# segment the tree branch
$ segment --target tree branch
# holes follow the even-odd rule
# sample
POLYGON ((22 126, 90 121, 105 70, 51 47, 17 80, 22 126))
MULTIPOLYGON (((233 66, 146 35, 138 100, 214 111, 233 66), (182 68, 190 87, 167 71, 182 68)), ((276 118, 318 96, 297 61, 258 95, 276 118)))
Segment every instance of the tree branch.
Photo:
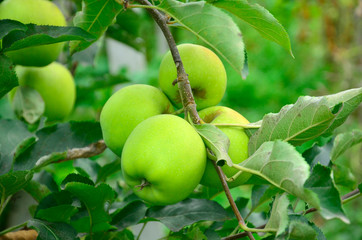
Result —
POLYGON ((67 151, 67 157, 63 159, 56 161, 56 163, 64 162, 65 161, 72 160, 80 158, 88 158, 102 153, 107 147, 104 142, 104 140, 101 140, 97 142, 83 148, 74 148, 67 151))
MULTIPOLYGON (((240 225, 245 226, 245 223, 234 201, 231 194, 225 178, 225 175, 222 170, 219 166, 217 166, 216 162, 211 160, 217 172, 220 179, 226 195, 233 211, 238 220, 239 224, 240 225)), ((255 239, 252 234, 251 232, 244 232, 246 237, 247 235, 249 238, 249 239, 253 240, 255 239)))
MULTIPOLYGON (((176 81, 178 85, 179 91, 184 108, 185 116, 186 118, 189 113, 194 124, 200 124, 201 120, 197 112, 196 105, 192 92, 191 86, 188 77, 187 73, 186 73, 179 53, 174 39, 168 27, 167 22, 167 18, 156 9, 148 8, 146 9, 156 22, 160 28, 164 35, 168 44, 174 61, 177 69, 177 79, 176 81)), ((143 5, 154 6, 146 0, 135 0, 143 5)), ((172 82, 169 83, 172 84, 172 82)))

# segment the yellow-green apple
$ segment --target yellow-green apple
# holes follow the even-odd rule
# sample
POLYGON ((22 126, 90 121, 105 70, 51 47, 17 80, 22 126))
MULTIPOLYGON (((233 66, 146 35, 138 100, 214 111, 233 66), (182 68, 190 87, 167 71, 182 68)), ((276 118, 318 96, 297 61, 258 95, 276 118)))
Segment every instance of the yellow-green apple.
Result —
MULTIPOLYGON (((0 5, 0 19, 7 19, 16 20, 25 24, 33 23, 39 25, 67 26, 66 25, 65 17, 56 5, 50 1, 46 0, 5 0, 0 5)), ((27 66, 45 66, 56 60, 62 49, 64 43, 57 43, 55 44, 51 44, 31 47, 7 52, 6 55, 11 58, 14 63, 15 64, 27 66)))
POLYGON ((205 169, 206 161, 206 150, 202 139, 190 124, 180 117, 168 114, 164 114, 151 117, 140 123, 132 132, 126 142, 123 151, 121 161, 122 171, 125 181, 140 198, 153 205, 166 205, 176 203, 188 197, 190 194, 199 183, 205 169))
MULTIPOLYGON (((200 45, 190 44, 182 44, 177 47, 179 51, 185 70, 188 75, 192 90, 198 110, 218 104, 222 98, 225 92, 227 81, 227 76, 223 64, 216 54, 209 49, 200 45)), ((177 85, 173 85, 173 81, 177 78, 177 71, 170 50, 162 60, 159 72, 159 85, 176 107, 181 108, 182 104, 177 85)))
MULTIPOLYGON (((249 139, 243 128, 237 127, 222 126, 218 126, 227 136, 229 138, 230 142, 228 153, 232 161, 236 164, 241 162, 245 160, 248 156, 248 145, 249 139)), ((221 106, 214 106, 202 110, 198 113, 205 123, 220 124, 247 124, 250 122, 242 116, 242 115, 230 108, 221 106)), ((216 171, 213 165, 210 160, 208 160, 204 175, 201 181, 201 184, 211 187, 222 189, 222 186, 216 171)), ((228 183, 229 187, 232 188, 241 185, 249 179, 251 175, 247 173, 242 173, 236 180, 228 183)), ((231 167, 224 165, 222 169, 226 176, 230 178, 236 174, 238 170, 231 167)))
MULTIPOLYGON (((44 67, 32 67, 16 66, 15 70, 18 76, 20 86, 26 86, 35 89, 41 96, 45 104, 45 109, 44 114, 49 122, 62 120, 70 114, 74 106, 76 95, 76 89, 74 80, 72 75, 68 69, 59 63, 54 62, 44 67)), ((17 89, 16 87, 9 95, 11 102, 17 89)))
POLYGON ((113 152, 119 156, 121 156, 123 146, 132 130, 142 121, 150 117, 155 115, 174 112, 173 106, 163 92, 157 88, 149 85, 141 84, 130 85, 119 90, 111 96, 103 107, 100 117, 100 122, 105 143, 113 152))

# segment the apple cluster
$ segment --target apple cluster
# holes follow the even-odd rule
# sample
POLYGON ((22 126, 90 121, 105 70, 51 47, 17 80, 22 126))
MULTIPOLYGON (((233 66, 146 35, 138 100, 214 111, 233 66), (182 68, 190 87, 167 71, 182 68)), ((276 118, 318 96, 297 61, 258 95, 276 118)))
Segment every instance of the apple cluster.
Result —
MULTIPOLYGON (((100 117, 100 122, 105 143, 111 150, 121 158, 122 171, 125 181, 140 198, 153 205, 166 205, 175 203, 187 198, 200 183, 206 186, 221 189, 221 183, 211 161, 207 159, 206 149, 202 139, 190 123, 177 115, 174 106, 178 109, 182 107, 177 84, 172 84, 177 77, 176 67, 169 51, 164 57, 160 66, 159 83, 160 89, 150 85, 138 84, 123 87, 112 95, 103 107, 100 117)), ((229 108, 221 106, 216 106, 221 100, 225 92, 227 81, 226 72, 223 64, 216 54, 203 46, 192 44, 180 44, 178 49, 190 82, 199 114, 205 123, 216 124, 245 124, 249 123, 244 117, 237 112, 229 108)), ((249 140, 242 128, 218 126, 230 139, 229 155, 234 163, 239 163, 248 157, 247 145, 249 140)), ((251 176, 243 174, 228 185, 235 188, 244 182, 251 176)), ((229 178, 236 174, 238 171, 225 165, 222 169, 229 178)))
MULTIPOLYGON (((45 110, 44 114, 49 122, 62 120, 71 113, 74 105, 76 95, 74 79, 68 69, 58 63, 54 62, 58 57, 63 47, 63 43, 51 44, 31 47, 7 52, 6 54, 16 66, 16 72, 18 76, 20 87, 24 86, 33 88, 40 93, 45 105, 45 110)), ((58 7, 50 1, 46 0, 6 0, 0 3, 0 19, 7 19, 16 20, 25 24, 30 24, 60 26, 66 26, 66 21, 64 16, 58 7)), ((9 95, 11 103, 16 93, 19 88, 15 88, 9 95)))

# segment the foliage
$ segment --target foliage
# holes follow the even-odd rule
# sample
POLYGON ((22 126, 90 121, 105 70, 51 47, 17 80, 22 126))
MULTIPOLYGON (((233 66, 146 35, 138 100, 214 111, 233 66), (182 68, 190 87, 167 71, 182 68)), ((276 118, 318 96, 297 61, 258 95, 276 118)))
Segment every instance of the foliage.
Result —
MULTIPOLYGON (((321 9, 337 10, 327 3, 272 1, 258 4, 245 0, 178 1, 174 0, 153 1, 151 6, 125 1, 67 1, 62 10, 70 17, 69 27, 41 26, 0 19, 0 194, 0 235, 12 228, 6 223, 13 211, 10 201, 24 189, 37 202, 30 212, 32 217, 20 226, 36 229, 39 239, 135 239, 150 222, 158 222, 165 229, 164 239, 218 239, 251 230, 256 239, 358 239, 362 237, 360 227, 361 203, 353 200, 360 195, 362 177, 360 173, 361 122, 358 116, 362 100, 362 89, 358 80, 345 83, 359 74, 357 57, 346 57, 349 53, 335 47, 343 41, 325 33, 327 42, 323 42, 321 19, 327 24, 336 20, 323 13, 321 9), (126 85, 140 82, 155 85, 161 55, 155 22, 143 8, 154 9, 163 12, 168 19, 168 24, 177 43, 190 42, 206 45, 223 59, 228 75, 227 92, 221 104, 237 109, 254 122, 246 127, 250 136, 249 159, 234 165, 227 153, 229 145, 227 137, 212 124, 193 125, 207 146, 209 158, 219 165, 226 164, 253 175, 244 185, 230 190, 236 205, 246 222, 245 226, 239 223, 223 191, 199 185, 190 197, 176 204, 164 206, 152 206, 138 198, 124 182, 118 156, 105 149, 98 120, 101 108, 115 90, 126 85), (50 123, 44 118, 33 117, 43 106, 36 91, 28 91, 30 101, 18 101, 26 110, 19 121, 11 108, 6 96, 18 83, 14 67, 6 52, 33 46, 70 41, 59 59, 71 69, 77 85, 77 102, 73 113, 62 123, 50 123), (112 72, 109 56, 112 51, 107 41, 111 38, 141 53, 147 63, 146 68, 132 72, 126 67, 112 72), (326 68, 341 79, 335 83, 324 73, 326 68), (345 75, 337 70, 341 66, 346 71, 346 65, 353 69, 345 75), (136 232, 135 226, 141 224, 142 230, 136 232)), ((339 3, 339 8, 346 11, 356 8, 352 3, 339 3)), ((345 39, 346 49, 352 50, 355 45, 345 39)), ((347 17, 343 17, 344 23, 351 20, 347 17)), ((349 34, 355 30, 347 28, 349 34)))

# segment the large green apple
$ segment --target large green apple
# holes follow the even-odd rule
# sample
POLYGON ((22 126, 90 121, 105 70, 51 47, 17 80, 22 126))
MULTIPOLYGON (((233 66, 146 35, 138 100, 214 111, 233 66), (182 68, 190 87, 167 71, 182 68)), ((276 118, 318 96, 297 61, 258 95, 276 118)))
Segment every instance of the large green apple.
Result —
MULTIPOLYGON (((25 24, 31 23, 39 25, 43 25, 66 26, 65 17, 55 4, 47 0, 5 0, 0 5, 0 19, 10 19, 19 21, 25 24)), ((27 66, 45 66, 56 60, 62 49, 64 43, 53 44, 31 47, 7 52, 6 55, 12 59, 15 64, 27 66)))
MULTIPOLYGON (((236 164, 241 162, 245 160, 248 156, 248 145, 249 139, 247 135, 242 128, 238 127, 234 127, 218 126, 228 137, 230 141, 230 145, 228 153, 232 161, 236 164)), ((226 107, 220 106, 215 106, 213 107, 207 108, 199 112, 200 117, 207 123, 222 124, 249 124, 248 120, 246 119, 240 114, 232 109, 226 107)), ((203 178, 200 183, 206 186, 222 189, 222 185, 215 169, 211 161, 208 161, 203 178)), ((247 173, 242 173, 236 180, 228 183, 229 187, 232 188, 241 185, 249 179, 251 175, 247 173)), ((229 178, 236 174, 238 170, 231 167, 224 165, 222 169, 226 176, 229 178)))
MULTIPOLYGON (((207 48, 199 45, 191 44, 182 44, 177 47, 179 51, 184 67, 190 82, 197 107, 198 110, 218 104, 222 98, 225 92, 227 81, 227 76, 223 64, 216 54, 207 48)), ((172 84, 175 79, 177 79, 177 71, 171 54, 169 51, 164 57, 161 63, 159 74, 159 84, 161 88, 175 105, 179 108, 181 108, 182 104, 177 85, 172 84)))
POLYGON ((142 121, 152 116, 165 113, 172 113, 174 109, 173 109, 172 105, 162 91, 155 87, 149 85, 137 84, 122 88, 112 95, 103 107, 100 117, 100 122, 103 134, 103 137, 106 144, 113 152, 119 156, 121 156, 123 146, 133 129, 142 121))
MULTIPOLYGON (((62 65, 56 62, 54 62, 44 67, 30 67, 16 66, 16 72, 18 76, 20 86, 28 86, 38 91, 42 98, 45 104, 45 109, 44 116, 46 116, 50 122, 55 121, 62 120, 72 112, 76 95, 76 90, 73 77, 68 69, 62 65)), ((14 89, 10 95, 11 101, 15 93, 16 89, 14 89)))
POLYGON ((177 116, 166 114, 151 117, 139 124, 133 131, 127 140, 124 147, 121 160, 122 172, 126 182, 140 198, 153 205, 164 205, 173 204, 187 198, 198 184, 204 172, 206 163, 206 150, 203 142, 201 138, 191 125, 183 119, 177 116))

